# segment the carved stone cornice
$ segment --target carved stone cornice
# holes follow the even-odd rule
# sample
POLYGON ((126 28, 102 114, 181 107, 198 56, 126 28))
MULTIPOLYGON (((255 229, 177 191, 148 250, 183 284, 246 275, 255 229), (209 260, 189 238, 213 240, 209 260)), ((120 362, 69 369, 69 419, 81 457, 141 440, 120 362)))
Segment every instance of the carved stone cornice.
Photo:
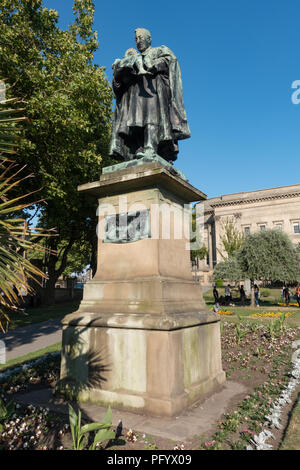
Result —
POLYGON ((232 206, 244 204, 248 204, 279 199, 286 199, 300 197, 300 191, 298 192, 285 193, 277 194, 279 193, 256 197, 253 197, 243 198, 224 200, 219 200, 215 202, 208 200, 210 207, 215 208, 225 206, 232 206))

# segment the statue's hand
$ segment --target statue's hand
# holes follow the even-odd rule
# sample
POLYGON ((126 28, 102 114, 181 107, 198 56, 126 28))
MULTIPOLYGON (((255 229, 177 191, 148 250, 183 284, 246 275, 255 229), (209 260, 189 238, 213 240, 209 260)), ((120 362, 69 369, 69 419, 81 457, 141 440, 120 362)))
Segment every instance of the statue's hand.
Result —
POLYGON ((143 64, 147 69, 152 67, 152 65, 153 65, 151 60, 149 56, 145 55, 147 56, 144 56, 143 60, 143 64))
POLYGON ((151 65, 150 67, 147 67, 145 63, 146 69, 146 71, 148 75, 153 75, 155 74, 157 70, 156 70, 155 66, 151 65))
POLYGON ((139 77, 141 75, 146 75, 153 76, 153 72, 152 74, 149 70, 142 70, 144 71, 139 71, 138 73, 139 77))

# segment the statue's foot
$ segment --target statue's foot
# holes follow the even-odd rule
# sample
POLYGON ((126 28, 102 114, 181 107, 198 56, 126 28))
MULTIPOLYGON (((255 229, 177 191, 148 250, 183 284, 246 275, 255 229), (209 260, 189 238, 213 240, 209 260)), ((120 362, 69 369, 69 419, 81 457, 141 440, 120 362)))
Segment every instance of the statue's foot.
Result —
POLYGON ((142 158, 146 157, 147 158, 154 159, 157 155, 154 149, 155 148, 146 148, 145 150, 137 152, 136 157, 138 158, 142 158))

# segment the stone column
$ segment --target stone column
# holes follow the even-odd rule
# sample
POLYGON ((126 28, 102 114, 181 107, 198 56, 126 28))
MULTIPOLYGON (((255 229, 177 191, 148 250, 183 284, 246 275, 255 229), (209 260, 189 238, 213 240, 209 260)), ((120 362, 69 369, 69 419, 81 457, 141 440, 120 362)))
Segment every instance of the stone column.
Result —
POLYGON ((216 314, 207 310, 203 300, 201 286, 193 280, 190 265, 190 253, 183 233, 186 229, 184 217, 185 205, 204 198, 203 193, 192 186, 184 179, 156 161, 101 175, 99 181, 81 186, 79 190, 97 197, 100 205, 99 224, 105 230, 100 235, 98 245, 98 268, 94 278, 85 284, 83 298, 78 311, 63 318, 63 342, 61 376, 61 384, 68 384, 76 394, 78 399, 156 416, 174 416, 224 382, 226 376, 222 370, 219 319, 216 314), (112 240, 107 232, 109 216, 143 211, 149 219, 150 229, 133 240, 112 240), (104 214, 104 204, 108 210, 104 214))

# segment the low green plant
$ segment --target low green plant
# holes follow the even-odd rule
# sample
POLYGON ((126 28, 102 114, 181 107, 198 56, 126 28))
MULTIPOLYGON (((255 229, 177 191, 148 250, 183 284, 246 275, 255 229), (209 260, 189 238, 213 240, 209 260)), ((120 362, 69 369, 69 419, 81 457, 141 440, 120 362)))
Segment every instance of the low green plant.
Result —
POLYGON ((251 323, 250 328, 251 332, 256 332, 258 329, 259 328, 257 323, 256 322, 252 322, 254 323, 251 323))
POLYGON ((268 289, 262 289, 260 293, 261 297, 269 297, 271 293, 272 292, 268 289))
POLYGON ((254 355, 257 356, 258 359, 260 359, 264 350, 263 346, 260 346, 256 348, 254 355))
POLYGON ((277 321, 278 321, 278 326, 280 331, 282 332, 283 330, 286 317, 286 314, 283 312, 280 317, 277 321))
POLYGON ((14 412, 15 410, 15 405, 13 401, 10 401, 6 406, 4 402, 0 397, 0 430, 1 432, 3 428, 2 422, 10 418, 14 412))
POLYGON ((89 446, 89 450, 95 450, 97 445, 107 440, 115 439, 115 432, 111 430, 112 424, 112 415, 111 408, 109 407, 102 422, 98 422, 87 424, 83 426, 81 424, 81 412, 79 409, 78 416, 70 404, 69 405, 69 419, 71 431, 73 442, 73 450, 83 450, 86 443, 86 435, 93 432, 95 433, 93 443, 89 446))
POLYGON ((269 324, 268 329, 269 334, 272 339, 275 337, 276 333, 276 325, 274 321, 275 320, 271 320, 269 324))
POLYGON ((240 344, 242 339, 248 332, 248 330, 245 330, 241 328, 240 323, 237 323, 235 326, 236 335, 237 339, 237 343, 238 345, 240 344))
POLYGON ((153 450, 157 449, 157 444, 156 446, 155 438, 153 436, 149 435, 143 435, 143 438, 145 446, 144 449, 147 450, 153 450))
POLYGON ((241 441, 229 441, 229 445, 230 445, 232 450, 239 450, 237 451, 245 450, 245 443, 244 443, 241 441))

